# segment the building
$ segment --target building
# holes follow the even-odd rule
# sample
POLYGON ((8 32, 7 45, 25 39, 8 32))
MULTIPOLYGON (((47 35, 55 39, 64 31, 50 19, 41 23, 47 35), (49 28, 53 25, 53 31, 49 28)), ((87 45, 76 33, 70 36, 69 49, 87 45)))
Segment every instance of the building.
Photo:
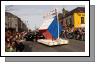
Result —
POLYGON ((28 29, 25 23, 23 22, 19 23, 21 24, 21 29, 20 27, 21 31, 28 31, 28 29))
POLYGON ((12 29, 16 31, 18 31, 18 18, 14 15, 8 12, 5 12, 5 28, 8 29, 12 29))
POLYGON ((61 22, 62 26, 67 27, 65 26, 70 27, 74 26, 74 28, 85 27, 85 8, 83 7, 78 7, 69 12, 65 14, 65 19, 64 17, 62 24, 61 22))
POLYGON ((9 30, 15 30, 13 31, 20 32, 28 29, 27 28, 26 26, 20 18, 11 13, 7 12, 5 12, 5 29, 7 30, 11 29, 9 30), (22 25, 23 24, 25 25, 22 25))

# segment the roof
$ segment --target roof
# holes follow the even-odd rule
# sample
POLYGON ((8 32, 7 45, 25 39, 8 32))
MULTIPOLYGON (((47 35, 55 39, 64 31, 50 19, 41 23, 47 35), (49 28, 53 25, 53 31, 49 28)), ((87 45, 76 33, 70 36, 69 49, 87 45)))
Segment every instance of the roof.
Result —
POLYGON ((51 18, 49 19, 45 19, 43 24, 40 26, 39 30, 41 30, 48 29, 48 28, 54 19, 55 18, 51 18))
POLYGON ((5 15, 11 17, 16 17, 17 19, 17 16, 9 12, 5 12, 5 15))
POLYGON ((67 13, 66 13, 65 17, 66 17, 73 14, 74 13, 79 13, 77 12, 84 13, 85 13, 85 7, 78 7, 76 8, 71 11, 67 13))

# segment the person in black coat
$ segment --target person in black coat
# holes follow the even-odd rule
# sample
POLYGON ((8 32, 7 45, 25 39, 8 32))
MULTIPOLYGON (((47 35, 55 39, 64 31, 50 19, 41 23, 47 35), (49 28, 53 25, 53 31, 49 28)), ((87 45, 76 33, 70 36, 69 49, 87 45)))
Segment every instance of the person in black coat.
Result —
POLYGON ((24 48, 24 44, 21 42, 19 42, 15 41, 15 43, 16 51, 23 52, 24 48))

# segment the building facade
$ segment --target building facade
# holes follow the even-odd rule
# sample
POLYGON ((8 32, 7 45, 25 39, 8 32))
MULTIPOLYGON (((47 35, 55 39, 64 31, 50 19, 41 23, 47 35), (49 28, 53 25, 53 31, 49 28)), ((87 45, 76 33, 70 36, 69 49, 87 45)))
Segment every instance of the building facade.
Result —
POLYGON ((76 28, 85 27, 85 8, 83 7, 78 7, 76 8, 71 11, 67 13, 66 14, 64 19, 63 20, 62 24, 65 28, 67 26, 68 27, 72 27, 76 28))
POLYGON ((27 27, 20 18, 16 16, 11 13, 7 12, 5 12, 5 28, 6 30, 11 29, 17 32, 26 31, 27 29, 27 27), (23 24, 25 25, 22 25, 23 24))

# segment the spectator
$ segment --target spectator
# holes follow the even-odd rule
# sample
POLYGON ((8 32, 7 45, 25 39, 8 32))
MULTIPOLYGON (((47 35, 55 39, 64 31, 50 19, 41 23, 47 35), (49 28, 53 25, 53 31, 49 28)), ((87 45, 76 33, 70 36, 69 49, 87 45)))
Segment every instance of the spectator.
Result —
POLYGON ((16 41, 15 40, 15 45, 17 53, 18 52, 22 52, 24 50, 24 46, 22 42, 16 41))
POLYGON ((9 52, 14 51, 21 51, 19 52, 23 51, 24 47, 23 43, 18 41, 24 40, 23 39, 23 38, 27 32, 21 32, 9 31, 9 30, 5 32, 5 51, 11 51, 9 52))

